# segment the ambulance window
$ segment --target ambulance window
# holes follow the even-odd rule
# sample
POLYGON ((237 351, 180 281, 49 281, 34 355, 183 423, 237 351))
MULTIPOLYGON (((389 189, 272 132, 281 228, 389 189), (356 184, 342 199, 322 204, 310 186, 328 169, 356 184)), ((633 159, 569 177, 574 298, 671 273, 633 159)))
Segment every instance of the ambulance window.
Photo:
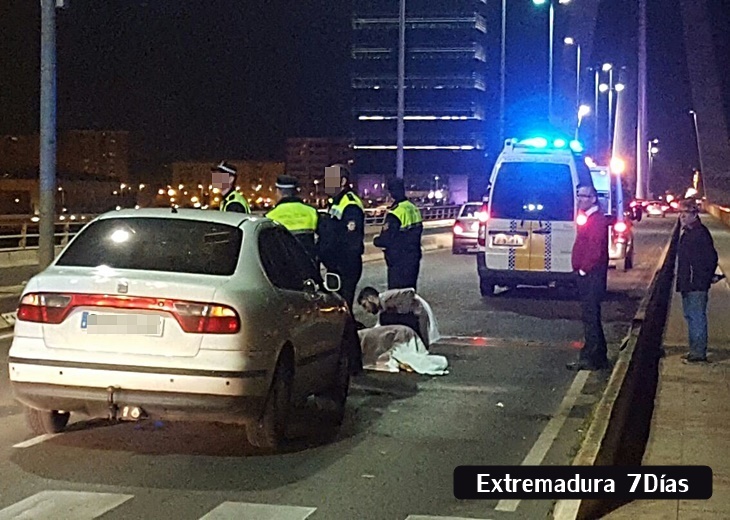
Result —
POLYGON ((493 186, 490 214, 490 218, 568 221, 572 221, 574 216, 575 190, 569 165, 561 164, 517 162, 502 163, 493 186))

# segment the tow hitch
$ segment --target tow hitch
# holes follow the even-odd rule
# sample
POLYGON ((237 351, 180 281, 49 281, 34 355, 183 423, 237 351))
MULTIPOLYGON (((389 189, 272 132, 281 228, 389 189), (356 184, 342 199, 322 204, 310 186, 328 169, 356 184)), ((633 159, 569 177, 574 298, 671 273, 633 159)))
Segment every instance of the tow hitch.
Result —
POLYGON ((115 394, 120 388, 111 386, 107 388, 108 397, 107 395, 107 401, 109 412, 108 414, 109 420, 114 422, 119 420, 136 421, 146 417, 146 414, 142 408, 138 406, 124 406, 121 410, 121 416, 118 404, 114 400, 115 394))

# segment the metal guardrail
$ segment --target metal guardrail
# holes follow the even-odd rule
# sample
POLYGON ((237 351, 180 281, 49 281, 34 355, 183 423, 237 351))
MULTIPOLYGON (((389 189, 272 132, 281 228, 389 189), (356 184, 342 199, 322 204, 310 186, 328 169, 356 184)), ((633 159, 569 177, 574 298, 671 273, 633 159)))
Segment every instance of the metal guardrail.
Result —
MULTIPOLYGON (((38 218, 25 215, 0 216, 0 252, 31 250, 38 248, 39 232, 38 218)), ((55 246, 65 246, 76 233, 97 215, 86 214, 64 216, 58 219, 55 226, 55 246)), ((424 221, 455 219, 461 206, 429 206, 419 208, 424 221)), ((366 215, 365 222, 366 226, 381 226, 387 213, 386 209, 375 209, 369 208, 365 210, 366 215)), ((252 213, 263 215, 265 213, 256 211, 252 213)))

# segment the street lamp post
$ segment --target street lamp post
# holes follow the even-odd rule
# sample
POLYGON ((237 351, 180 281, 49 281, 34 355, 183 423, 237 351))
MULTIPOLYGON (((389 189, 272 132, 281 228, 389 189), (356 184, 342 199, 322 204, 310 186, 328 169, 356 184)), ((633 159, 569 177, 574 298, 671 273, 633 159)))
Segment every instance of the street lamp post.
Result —
POLYGON ((703 188, 703 193, 705 198, 707 197, 706 180, 706 173, 704 169, 702 157, 702 152, 700 142, 700 138, 698 126, 698 118, 697 113, 693 110, 688 111, 693 117, 694 126, 698 153, 698 157, 700 164, 700 175, 703 188))
POLYGON ((655 138, 655 139, 648 141, 647 147, 648 161, 648 166, 646 178, 646 193, 648 197, 653 198, 651 186, 651 182, 653 170, 653 166, 654 158, 659 152, 659 148, 656 146, 659 142, 659 140, 655 138))
POLYGON ((400 0, 399 29, 399 54, 398 77, 398 103, 397 126, 397 142, 396 175, 397 179, 403 179, 404 159, 404 121, 405 103, 404 99, 405 69, 405 24, 406 0, 400 0))
MULTIPOLYGON (((549 121, 553 121, 553 78, 554 46, 555 12, 555 0, 533 0, 533 4, 538 6, 549 2, 549 67, 548 94, 548 113, 549 121)), ((568 4, 572 0, 557 0, 559 4, 568 4)))
POLYGON ((506 12, 507 0, 502 0, 501 17, 501 46, 500 69, 500 116, 499 145, 500 149, 503 145, 505 137, 505 120, 506 116, 505 112, 506 72, 506 12))
POLYGON ((55 15, 56 0, 41 0, 41 85, 40 108, 40 146, 39 169, 40 211, 38 260, 41 271, 53 262, 55 255, 55 208, 56 186, 56 23, 55 15))
POLYGON ((583 118, 591 112, 590 106, 586 105, 581 105, 578 109, 577 116, 578 114, 578 122, 576 127, 574 139, 579 141, 579 131, 581 124, 583 118))
POLYGON ((576 101, 575 105, 578 110, 580 107, 580 101, 581 59, 581 45, 577 43, 575 39, 571 37, 567 37, 564 39, 564 43, 571 46, 574 45, 576 46, 576 101))

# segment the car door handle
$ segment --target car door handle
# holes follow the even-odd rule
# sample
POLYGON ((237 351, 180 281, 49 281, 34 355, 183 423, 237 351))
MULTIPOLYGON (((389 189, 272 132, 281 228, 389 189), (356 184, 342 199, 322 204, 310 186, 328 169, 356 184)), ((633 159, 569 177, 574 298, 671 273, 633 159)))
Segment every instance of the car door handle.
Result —
POLYGON ((551 230, 543 229, 538 229, 532 231, 533 234, 537 234, 542 235, 551 234, 551 230))

